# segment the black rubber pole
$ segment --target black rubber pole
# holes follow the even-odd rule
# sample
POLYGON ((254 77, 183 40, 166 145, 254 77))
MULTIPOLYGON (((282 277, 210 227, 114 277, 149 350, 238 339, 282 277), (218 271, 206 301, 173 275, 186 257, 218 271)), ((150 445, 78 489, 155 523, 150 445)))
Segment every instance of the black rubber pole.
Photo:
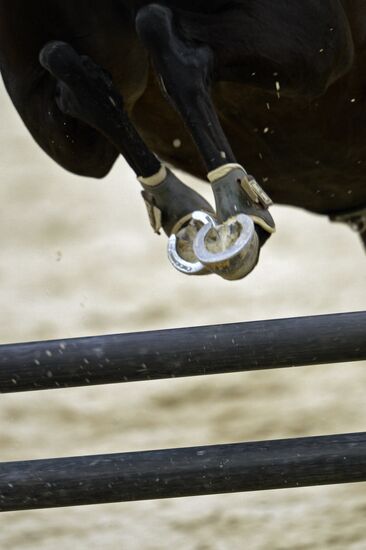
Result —
POLYGON ((366 481, 366 433, 352 434, 236 444, 94 456, 5 463, 0 464, 0 511, 10 511, 119 502, 250 491, 357 482, 366 481))
POLYGON ((106 336, 6 345, 0 346, 0 393, 8 393, 80 386, 235 372, 362 360, 366 360, 366 312, 340 314, 243 323, 106 336))

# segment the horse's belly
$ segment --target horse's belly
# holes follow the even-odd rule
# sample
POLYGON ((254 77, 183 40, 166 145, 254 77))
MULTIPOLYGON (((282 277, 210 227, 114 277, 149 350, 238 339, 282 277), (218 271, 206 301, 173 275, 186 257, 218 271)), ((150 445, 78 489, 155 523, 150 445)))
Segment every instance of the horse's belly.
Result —
POLYGON ((263 185, 277 202, 299 206, 318 212, 329 212, 366 205, 366 125, 360 124, 360 117, 364 118, 363 111, 366 115, 366 106, 356 106, 351 96, 340 106, 327 104, 327 97, 314 101, 296 101, 271 95, 257 94, 245 101, 237 101, 234 108, 231 100, 226 101, 225 96, 218 101, 224 127, 238 159, 263 185))

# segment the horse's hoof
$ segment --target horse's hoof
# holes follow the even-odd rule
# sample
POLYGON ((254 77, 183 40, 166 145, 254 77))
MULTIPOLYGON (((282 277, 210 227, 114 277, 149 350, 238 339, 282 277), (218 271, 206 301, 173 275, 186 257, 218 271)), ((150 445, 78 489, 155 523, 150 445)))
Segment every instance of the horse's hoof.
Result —
POLYGON ((211 215, 202 211, 196 211, 192 213, 189 223, 186 222, 181 228, 178 227, 176 231, 170 235, 168 242, 168 256, 169 260, 175 269, 184 274, 191 275, 206 275, 211 273, 196 257, 194 252, 193 245, 200 229, 206 224, 216 223, 211 215))
POLYGON ((231 218, 222 224, 218 224, 215 219, 210 216, 198 232, 193 244, 193 252, 198 262, 211 272, 215 273, 227 280, 238 280, 243 278, 250 273, 258 262, 259 252, 259 240, 255 228, 253 220, 248 216, 244 214, 240 214, 231 218))

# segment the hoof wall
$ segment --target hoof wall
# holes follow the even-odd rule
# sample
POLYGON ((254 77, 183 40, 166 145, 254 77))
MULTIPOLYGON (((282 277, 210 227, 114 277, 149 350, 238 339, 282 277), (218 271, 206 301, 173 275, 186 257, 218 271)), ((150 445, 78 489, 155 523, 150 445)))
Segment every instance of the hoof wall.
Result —
POLYGON ((200 230, 205 224, 213 222, 213 217, 203 211, 197 211, 192 213, 191 220, 175 233, 170 236, 168 242, 168 256, 169 260, 175 269, 184 274, 191 275, 206 275, 211 273, 196 257, 194 251, 194 243, 200 230))
POLYGON ((170 236, 168 244, 168 258, 176 270, 188 275, 205 275, 214 273, 227 280, 238 280, 243 278, 251 272, 257 263, 259 255, 259 241, 253 221, 249 216, 242 214, 236 216, 219 225, 212 215, 197 210, 192 215, 190 222, 170 236))
POLYGON ((256 233, 253 220, 249 216, 242 214, 231 218, 222 224, 217 224, 215 220, 211 218, 209 222, 202 226, 195 239, 193 245, 194 254, 198 261, 210 271, 228 280, 238 280, 243 278, 251 272, 257 263, 259 254, 259 242, 257 233, 256 233))

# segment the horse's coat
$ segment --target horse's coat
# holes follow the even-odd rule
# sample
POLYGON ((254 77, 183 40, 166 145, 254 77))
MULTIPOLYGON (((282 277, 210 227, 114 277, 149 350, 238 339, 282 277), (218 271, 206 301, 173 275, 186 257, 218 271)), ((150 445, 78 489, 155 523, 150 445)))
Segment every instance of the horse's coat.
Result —
MULTIPOLYGON (((59 50, 47 50, 39 63, 39 54, 48 42, 61 41, 71 45, 78 54, 89 57, 112 76, 114 87, 122 96, 125 110, 150 149, 176 166, 201 177, 218 163, 220 154, 228 161, 237 161, 253 173, 275 202, 302 207, 314 212, 331 215, 364 208, 366 204, 366 93, 365 84, 366 2, 362 0, 181 0, 163 1, 151 6, 149 2, 128 0, 0 0, 0 63, 5 85, 22 119, 39 145, 64 168, 81 175, 103 177, 121 152, 139 175, 151 176, 157 166, 142 146, 140 160, 145 153, 144 174, 131 146, 127 147, 112 128, 112 109, 109 128, 105 130, 106 111, 98 113, 98 103, 70 101, 64 85, 56 82, 60 73, 66 76, 66 65, 61 67, 59 50), (214 105, 227 138, 221 137, 219 124, 208 129, 203 123, 208 103, 197 101, 206 86, 211 86, 214 105), (163 94, 155 76, 161 74, 169 94, 189 128, 163 94), (171 40, 165 14, 171 10, 175 35, 171 40), (172 42, 178 53, 171 62, 164 60, 172 42), (177 61, 181 58, 183 67, 178 70, 177 61)), ((64 78, 70 86, 70 73, 64 78)))

